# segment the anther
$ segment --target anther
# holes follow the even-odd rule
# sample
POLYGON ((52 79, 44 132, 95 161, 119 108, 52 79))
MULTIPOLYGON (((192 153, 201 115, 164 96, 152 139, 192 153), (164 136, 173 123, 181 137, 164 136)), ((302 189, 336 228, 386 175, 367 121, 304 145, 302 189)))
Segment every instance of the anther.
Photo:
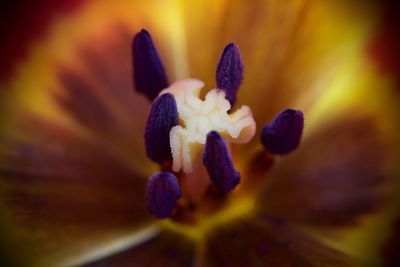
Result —
POLYGON ((170 217, 178 199, 181 197, 181 193, 177 179, 172 173, 166 172, 157 172, 150 177, 147 185, 146 190, 147 207, 151 214, 155 217, 159 219, 170 217))
POLYGON ((216 78, 217 88, 225 91, 226 97, 229 101, 232 106, 236 103, 236 94, 239 87, 242 81, 243 77, 243 67, 238 46, 233 43, 229 43, 224 49, 218 64, 216 72, 216 78))
POLYGON ((151 100, 157 97, 158 93, 169 85, 167 77, 163 65, 149 33, 144 29, 134 36, 132 50, 133 62, 133 73, 135 86, 136 90, 146 95, 151 100))
POLYGON ((145 141, 146 151, 149 158, 158 163, 161 164, 168 160, 172 160, 170 141, 170 132, 173 126, 178 125, 179 117, 176 103, 173 94, 167 93, 156 98, 153 103, 148 118, 145 131, 145 141))
POLYGON ((299 146, 304 126, 304 118, 303 114, 300 110, 286 109, 286 110, 278 114, 274 120, 269 124, 265 125, 262 130, 261 137, 262 142, 265 148, 269 151, 275 154, 286 154, 294 150, 299 146))
POLYGON ((235 170, 233 163, 232 158, 225 142, 223 138, 217 133, 217 132, 213 131, 208 134, 203 155, 203 162, 207 169, 209 175, 216 187, 219 191, 225 193, 230 191, 235 188, 240 181, 240 173, 235 170))

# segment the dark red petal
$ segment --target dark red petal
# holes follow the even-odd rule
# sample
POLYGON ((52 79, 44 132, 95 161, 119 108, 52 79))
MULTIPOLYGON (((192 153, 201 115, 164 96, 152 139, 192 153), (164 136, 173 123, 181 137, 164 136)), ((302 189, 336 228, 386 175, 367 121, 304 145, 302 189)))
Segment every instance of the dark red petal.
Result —
POLYGON ((386 242, 385 243, 382 250, 383 262, 385 267, 393 267, 400 266, 400 255, 399 251, 400 245, 400 216, 395 222, 392 227, 390 236, 386 242))
POLYGON ((286 225, 274 224, 265 222, 257 223, 253 221, 241 220, 237 220, 212 230, 205 242, 204 248, 205 248, 203 264, 208 267, 216 267, 223 266, 238 267, 245 266, 249 267, 264 266, 297 266, 301 267, 310 266, 348 266, 353 260, 337 251, 333 250, 306 236, 297 232, 286 225))
POLYGON ((301 147, 283 161, 276 170, 268 175, 268 186, 264 189, 260 199, 260 208, 268 215, 285 218, 305 224, 339 226, 355 224, 361 216, 375 211, 382 203, 384 196, 381 187, 388 184, 391 171, 387 169, 388 151, 386 141, 377 124, 376 118, 369 115, 358 115, 345 113, 333 121, 323 123, 302 143, 301 147))

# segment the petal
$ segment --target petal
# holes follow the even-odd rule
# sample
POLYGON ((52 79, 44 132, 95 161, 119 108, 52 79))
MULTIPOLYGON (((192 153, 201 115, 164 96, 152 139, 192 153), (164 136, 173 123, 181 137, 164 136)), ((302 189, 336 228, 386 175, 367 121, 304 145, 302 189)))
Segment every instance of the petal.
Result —
POLYGON ((398 266, 400 263, 400 255, 398 252, 398 250, 400 246, 400 216, 395 222, 392 227, 390 236, 389 237, 385 242, 381 252, 383 257, 383 266, 388 266, 386 267, 394 266, 398 266))
POLYGON ((63 64, 57 67, 57 78, 60 83, 57 91, 51 93, 56 103, 64 113, 86 131, 93 135, 128 160, 132 161, 140 173, 147 174, 145 170, 151 166, 146 156, 143 137, 146 117, 142 114, 148 114, 150 107, 146 100, 132 89, 131 74, 131 68, 129 61, 130 36, 126 28, 116 27, 114 34, 106 34, 106 36, 90 38, 78 48, 77 52, 83 61, 71 64, 63 64), (97 47, 92 47, 94 42, 97 47))
POLYGON ((141 245, 114 255, 82 266, 89 267, 116 266, 122 267, 141 266, 153 266, 178 267, 193 266, 194 249, 194 245, 193 241, 187 239, 183 236, 171 232, 165 231, 153 239, 141 245))
POLYGON ((390 173, 387 169, 388 151, 382 135, 373 117, 353 114, 342 114, 342 116, 333 121, 328 122, 310 135, 301 145, 298 151, 281 163, 271 175, 262 194, 263 210, 270 215, 286 218, 303 223, 317 225, 328 225, 335 226, 355 224, 362 215, 373 212, 382 205, 383 197, 382 187, 389 179, 390 173))
POLYGON ((19 251, 18 255, 10 254, 23 260, 26 265, 52 266, 62 264, 74 258, 85 257, 86 253, 101 248, 114 241, 125 236, 130 236, 152 222, 145 205, 145 193, 146 179, 136 174, 133 169, 105 147, 100 145, 91 139, 87 139, 56 123, 37 117, 26 115, 17 122, 18 130, 14 129, 12 135, 8 133, 2 139, 0 159, 0 181, 2 210, 0 218, 5 220, 10 237, 10 241, 2 245, 15 247, 14 251, 19 251))
POLYGON ((251 219, 242 219, 219 227, 213 230, 205 241, 204 247, 205 247, 203 262, 203 266, 229 266, 233 267, 238 266, 313 266, 351 266, 355 265, 356 261, 347 256, 316 241, 297 230, 289 226, 265 222, 258 222, 253 218, 251 219))
MULTIPOLYGON (((140 4, 133 2, 132 6, 103 4, 99 3, 89 5, 75 15, 54 24, 48 36, 32 48, 32 52, 28 61, 21 65, 20 71, 11 84, 10 88, 14 95, 7 102, 18 102, 13 104, 48 117, 56 117, 62 115, 64 120, 73 121, 79 128, 103 142, 127 160, 131 160, 138 172, 147 176, 157 167, 146 158, 143 137, 143 131, 146 120, 146 115, 150 109, 150 103, 141 95, 134 92, 132 81, 131 50, 130 46, 133 34, 141 27, 147 27, 151 32, 158 33, 157 29, 163 25, 167 31, 154 35, 155 42, 159 45, 159 51, 168 71, 174 74, 174 70, 171 66, 171 46, 165 40, 168 33, 168 23, 151 19, 166 6, 152 2, 140 4), (125 10, 131 10, 128 15, 125 10), (101 10, 108 10, 103 14, 101 10)), ((172 16, 176 9, 172 7, 169 15, 164 18, 172 16)))
POLYGON ((299 108, 305 111, 327 88, 329 84, 337 78, 342 67, 352 61, 354 57, 359 55, 368 39, 368 35, 376 18, 376 10, 373 4, 367 4, 359 2, 317 1, 256 1, 251 4, 238 0, 232 1, 221 1, 215 4, 207 1, 191 2, 184 3, 188 45, 188 55, 192 76, 211 84, 215 82, 210 75, 209 70, 214 69, 225 43, 234 42, 239 46, 245 68, 243 82, 238 94, 239 107, 241 103, 250 104, 257 121, 263 124, 271 120, 276 113, 287 107, 299 108))
MULTIPOLYGON (((18 74, 10 85, 10 90, 2 95, 0 168, 1 174, 1 206, 0 223, 8 235, 2 235, 2 245, 12 249, 11 257, 21 259, 21 266, 67 264, 75 259, 90 256, 91 252, 116 241, 122 237, 133 235, 152 221, 145 206, 145 178, 155 167, 145 156, 143 133, 146 115, 150 106, 144 98, 133 92, 132 87, 130 59, 130 44, 134 27, 145 27, 151 30, 167 26, 174 13, 173 9, 164 17, 168 22, 151 18, 165 9, 165 5, 157 3, 132 2, 131 6, 103 4, 89 4, 73 16, 57 20, 50 28, 48 36, 32 47, 28 60, 19 66, 18 74)), ((166 67, 171 66, 171 53, 166 53, 170 47, 162 45, 159 51, 165 55, 166 67)), ((157 42, 164 40, 166 32, 156 36, 157 42)))

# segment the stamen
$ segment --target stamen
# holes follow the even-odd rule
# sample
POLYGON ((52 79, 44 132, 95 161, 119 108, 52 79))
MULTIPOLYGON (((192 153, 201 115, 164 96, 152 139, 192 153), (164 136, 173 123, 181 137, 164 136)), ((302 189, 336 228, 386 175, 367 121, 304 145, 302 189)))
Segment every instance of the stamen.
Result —
POLYGON ((179 185, 176 177, 172 173, 166 172, 157 172, 150 177, 146 188, 146 192, 147 206, 151 214, 158 219, 162 219, 171 216, 173 210, 175 206, 177 201, 181 196, 179 185))
POLYGON ((160 91, 168 86, 168 80, 163 65, 151 38, 150 34, 144 29, 134 36, 132 49, 133 59, 133 73, 135 86, 136 90, 146 95, 151 100, 157 97, 160 91))
POLYGON ((192 172, 193 165, 206 141, 207 134, 211 131, 217 131, 230 141, 234 143, 246 143, 255 135, 255 122, 249 107, 243 106, 238 110, 232 113, 227 114, 231 107, 223 91, 216 89, 209 91, 204 100, 199 99, 200 91, 204 84, 200 80, 188 79, 173 83, 172 85, 161 92, 160 94, 171 93, 174 95, 178 109, 181 125, 174 126, 171 130, 170 135, 170 141, 173 160, 172 170, 178 173, 182 168, 185 173, 192 172))
POLYGON ((145 132, 145 144, 148 157, 154 161, 161 164, 168 160, 172 160, 170 144, 170 134, 171 128, 178 124, 179 117, 178 115, 177 106, 173 95, 169 93, 160 96, 155 99, 152 105, 147 122, 145 132))
POLYGON ((238 46, 233 43, 229 43, 224 49, 218 64, 216 72, 216 79, 217 87, 225 92, 227 98, 232 106, 236 103, 236 94, 239 87, 242 81, 243 77, 243 67, 238 46))
POLYGON ((206 167, 208 171, 209 176, 214 183, 218 190, 224 193, 231 191, 240 181, 240 173, 235 170, 232 160, 231 156, 224 140, 217 132, 213 131, 207 135, 207 139, 203 155, 203 162, 206 167))
POLYGON ((273 122, 264 126, 261 136, 262 142, 266 149, 273 153, 278 154, 286 154, 294 150, 299 146, 303 130, 304 124, 304 118, 303 114, 300 110, 286 109, 286 110, 278 114, 276 118, 273 121, 273 122))

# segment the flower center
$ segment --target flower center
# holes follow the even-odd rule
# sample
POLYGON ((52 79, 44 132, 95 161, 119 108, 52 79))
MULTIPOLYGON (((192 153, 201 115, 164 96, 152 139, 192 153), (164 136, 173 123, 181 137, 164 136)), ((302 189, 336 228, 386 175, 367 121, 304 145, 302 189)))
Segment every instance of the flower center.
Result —
POLYGON ((228 141, 234 143, 246 143, 254 136, 256 127, 250 108, 247 106, 243 106, 235 112, 229 114, 228 112, 231 108, 231 105, 225 97, 225 92, 218 89, 214 89, 208 92, 203 101, 199 97, 201 89, 204 85, 202 81, 192 79, 174 82, 171 86, 161 91, 160 95, 167 93, 171 93, 175 98, 176 103, 180 120, 180 124, 173 127, 170 132, 170 143, 173 160, 172 170, 175 172, 182 170, 186 173, 191 173, 203 146, 206 142, 207 136, 211 131, 216 131, 228 141))
MULTIPOLYGON (((146 153, 150 159, 159 164, 163 171, 155 173, 149 178, 146 189, 147 206, 152 215, 158 219, 171 218, 175 221, 192 224, 209 217, 216 210, 226 206, 227 195, 241 182, 241 174, 235 168, 229 148, 230 143, 246 143, 255 135, 256 125, 249 107, 243 106, 235 111, 230 110, 236 102, 236 95, 243 78, 243 66, 238 46, 233 43, 228 44, 224 49, 218 62, 215 76, 217 88, 209 91, 204 100, 200 99, 200 92, 205 83, 195 79, 189 79, 178 81, 170 85, 160 58, 149 34, 145 29, 134 36, 132 48, 135 89, 146 96, 152 103, 145 130, 146 153), (197 164, 202 150, 202 164, 197 164)), ((272 154, 283 155, 289 153, 299 146, 303 128, 303 113, 298 110, 287 109, 276 116, 273 122, 264 126, 261 132, 261 140, 264 147, 250 163, 251 171, 244 169, 244 174, 252 178, 253 183, 245 182, 243 189, 252 183, 256 189, 258 181, 253 176, 259 172, 264 172, 274 163, 272 154)), ((244 210, 249 210, 247 205, 244 210)))

